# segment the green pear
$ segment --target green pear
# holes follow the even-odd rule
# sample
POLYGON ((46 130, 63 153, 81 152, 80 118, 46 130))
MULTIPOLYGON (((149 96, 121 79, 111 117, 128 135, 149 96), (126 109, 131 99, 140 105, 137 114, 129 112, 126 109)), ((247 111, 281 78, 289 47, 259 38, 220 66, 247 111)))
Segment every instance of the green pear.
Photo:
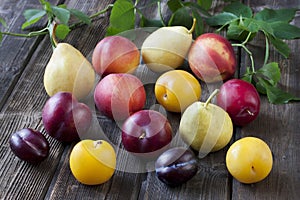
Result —
POLYGON ((199 101, 192 104, 185 110, 181 118, 179 127, 179 131, 180 135, 184 142, 190 146, 195 150, 199 152, 199 157, 203 157, 212 152, 217 151, 225 147, 230 141, 232 137, 233 133, 233 126, 232 121, 228 113, 220 107, 214 104, 210 103, 211 100, 216 94, 219 90, 215 90, 211 95, 206 102, 201 102, 199 101))
POLYGON ((195 26, 196 21, 194 18, 194 22, 192 27, 189 31, 185 26, 178 26, 162 27, 158 29, 149 35, 144 41, 141 48, 141 52, 144 63, 146 64, 148 68, 155 72, 160 73, 173 69, 175 69, 183 64, 190 47, 192 43, 192 33, 195 26))
POLYGON ((64 91, 65 92, 71 92, 77 99, 81 99, 85 97, 90 93, 94 86, 95 80, 95 73, 91 64, 82 54, 82 53, 71 45, 66 43, 59 43, 54 50, 52 55, 46 67, 44 74, 44 86, 46 91, 49 96, 52 96, 58 92, 64 91))

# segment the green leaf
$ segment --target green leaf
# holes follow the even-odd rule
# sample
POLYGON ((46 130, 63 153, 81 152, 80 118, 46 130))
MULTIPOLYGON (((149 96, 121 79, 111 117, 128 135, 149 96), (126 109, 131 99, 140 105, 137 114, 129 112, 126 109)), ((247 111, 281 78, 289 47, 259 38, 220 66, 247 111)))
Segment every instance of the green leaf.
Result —
POLYGON ((29 26, 38 22, 46 13, 46 11, 45 10, 33 9, 28 9, 30 10, 25 10, 24 15, 24 16, 26 20, 26 22, 22 24, 22 27, 20 28, 24 29, 29 26))
POLYGON ((264 90, 265 88, 265 94, 267 94, 268 99, 270 103, 277 104, 282 104, 287 103, 290 101, 300 101, 300 99, 299 97, 295 97, 294 95, 284 91, 281 89, 276 86, 278 85, 271 85, 267 80, 260 78, 258 78, 258 83, 264 90))
POLYGON ((197 0, 197 2, 200 6, 206 10, 209 10, 211 8, 212 4, 213 1, 211 0, 197 0))
MULTIPOLYGON (((234 40, 239 40, 240 42, 239 38, 241 38, 243 33, 244 33, 245 29, 244 31, 243 27, 240 26, 235 23, 230 23, 228 27, 226 35, 227 39, 234 40)), ((242 38, 241 40, 243 40, 242 38)))
POLYGON ((274 35, 278 38, 282 39, 286 39, 287 40, 300 38, 300 28, 297 27, 292 25, 285 22, 274 22, 270 24, 270 25, 274 31, 274 35))
POLYGON ((274 62, 273 62, 265 65, 259 69, 257 71, 257 76, 261 76, 262 77, 266 80, 273 86, 275 86, 279 81, 281 76, 280 71, 280 67, 279 69, 278 63, 274 62))
POLYGON ((56 37, 62 40, 65 39, 65 38, 69 33, 71 30, 67 25, 63 24, 59 24, 59 26, 58 24, 55 30, 55 33, 56 37))
POLYGON ((253 19, 261 31, 262 31, 266 34, 268 34, 274 36, 274 31, 272 27, 271 28, 270 24, 264 21, 261 21, 253 19))
POLYGON ((246 71, 242 78, 241 79, 246 81, 250 83, 252 83, 253 79, 253 73, 250 68, 251 67, 247 67, 246 70, 246 71))
POLYGON ((168 7, 173 13, 177 11, 179 9, 183 7, 182 1, 180 0, 169 0, 167 3, 168 7))
POLYGON ((203 8, 198 4, 194 2, 182 2, 185 7, 188 7, 192 9, 192 8, 197 9, 197 11, 203 15, 205 17, 211 17, 211 15, 208 11, 203 8))
POLYGON ((141 17, 141 19, 140 26, 143 27, 162 27, 163 25, 161 21, 160 20, 150 19, 146 18, 143 14, 141 17))
POLYGON ((89 16, 82 12, 76 9, 69 9, 70 13, 86 24, 89 25, 91 24, 91 18, 90 20, 89 16))
POLYGON ((255 85, 255 87, 259 93, 266 95, 267 93, 267 89, 263 86, 265 85, 261 84, 261 82, 256 82, 255 85))
POLYGON ((134 28, 135 19, 134 8, 132 1, 128 0, 117 0, 114 4, 110 16, 110 24, 108 28, 107 27, 107 31, 106 35, 114 35, 124 31, 129 30, 134 28))
POLYGON ((282 40, 271 35, 267 34, 267 36, 269 40, 278 52, 286 58, 288 58, 290 53, 290 49, 288 45, 282 40))
POLYGON ((281 104, 288 103, 290 101, 300 101, 300 98, 294 96, 294 95, 284 91, 277 87, 273 86, 269 86, 268 88, 267 86, 267 94, 269 101, 270 102, 274 104, 281 104))
POLYGON ((56 7, 67 9, 67 5, 63 4, 61 4, 56 7))
POLYGON ((48 1, 43 1, 43 3, 42 3, 44 6, 44 10, 48 13, 53 13, 52 6, 48 1))
POLYGON ((259 23, 255 20, 251 18, 246 18, 248 19, 243 20, 240 26, 241 26, 245 29, 243 30, 246 30, 250 32, 255 33, 259 31, 261 27, 260 27, 259 23))
POLYGON ((35 18, 40 17, 46 14, 46 11, 45 10, 37 9, 29 9, 25 10, 23 14, 27 22, 28 21, 29 21, 35 18))
POLYGON ((7 25, 4 19, 5 18, 0 17, 0 24, 1 24, 5 27, 7 27, 7 25))
POLYGON ((213 16, 206 19, 207 24, 211 26, 218 26, 225 25, 231 23, 231 22, 236 20, 240 18, 239 17, 232 13, 228 12, 222 12, 222 13, 214 15, 213 16))
POLYGON ((251 8, 242 3, 238 1, 234 2, 225 7, 224 7, 223 11, 227 12, 232 13, 237 16, 239 17, 242 16, 246 18, 251 18, 253 15, 251 8))
POLYGON ((259 30, 259 25, 257 25, 253 19, 249 18, 244 19, 246 20, 233 21, 233 22, 229 24, 226 37, 229 39, 234 40, 241 41, 245 41, 251 31, 251 35, 249 39, 248 38, 248 42, 252 40, 256 35, 256 34, 259 30))
POLYGON ((183 7, 179 9, 174 13, 173 13, 169 21, 168 25, 171 26, 184 26, 189 29, 191 28, 193 21, 193 19, 191 15, 190 16, 189 8, 185 7, 183 7))
POLYGON ((289 22, 293 19, 295 15, 297 10, 296 8, 288 9, 281 9, 275 10, 266 8, 256 14, 254 17, 257 20, 268 22, 270 23, 275 22, 281 21, 282 22, 289 22))
POLYGON ((52 9, 53 13, 61 23, 67 25, 70 18, 70 11, 64 8, 61 8, 57 6, 52 6, 52 9))

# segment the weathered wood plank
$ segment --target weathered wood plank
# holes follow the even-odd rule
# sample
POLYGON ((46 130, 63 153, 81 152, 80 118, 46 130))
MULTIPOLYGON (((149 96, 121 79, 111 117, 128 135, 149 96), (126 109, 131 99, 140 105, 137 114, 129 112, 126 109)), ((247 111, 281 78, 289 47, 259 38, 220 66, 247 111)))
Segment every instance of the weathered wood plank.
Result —
POLYGON ((48 98, 43 88, 42 79, 42 75, 46 62, 51 54, 51 48, 49 42, 47 42, 37 48, 37 52, 49 49, 42 55, 38 54, 38 53, 33 56, 33 61, 29 62, 29 67, 25 69, 15 89, 9 99, 7 104, 3 107, 0 118, 1 135, 0 140, 1 149, 0 154, 1 159, 0 180, 0 197, 6 199, 36 199, 44 196, 46 192, 45 188, 48 187, 52 179, 53 174, 59 161, 59 158, 64 148, 64 146, 51 138, 47 137, 51 145, 50 155, 45 161, 38 165, 31 165, 16 158, 10 150, 8 142, 11 134, 16 131, 22 128, 29 127, 39 130, 44 134, 45 134, 41 121, 41 110, 47 98, 48 98))
MULTIPOLYGON (((0 115, 0 149, 1 167, 0 172, 1 176, 0 181, 0 199, 39 199, 45 195, 63 150, 64 146, 51 138, 47 137, 51 145, 51 150, 48 159, 38 165, 31 165, 16 158, 10 150, 8 141, 12 133, 22 128, 29 127, 39 130, 45 135, 41 121, 41 110, 47 98, 48 98, 43 88, 42 74, 46 63, 50 57, 52 50, 47 37, 44 45, 38 46, 42 38, 34 38, 28 39, 4 36, 2 45, 0 49, 1 53, 1 100, 4 105, 0 115), (45 51, 42 56, 40 53, 32 54, 36 49, 38 52, 45 51), (8 98, 7 104, 3 103, 8 98), (30 60, 32 55, 34 61, 30 60), (17 89, 13 90, 15 86, 17 89)), ((9 26, 9 31, 18 32, 21 25, 24 21, 21 15, 25 8, 39 7, 37 1, 8 1, 1 5, 1 9, 10 15, 4 16, 9 26)), ((55 1, 50 2, 55 3, 55 1)))
MULTIPOLYGON (((0 110, 9 96, 20 76, 25 67, 28 63, 31 56, 39 43, 44 36, 37 37, 33 38, 15 37, 3 35, 3 39, 1 43, 0 50, 0 92, 0 110)), ((26 21, 23 15, 24 10, 31 8, 41 8, 39 2, 35 0, 27 0, 23 1, 17 0, 2 0, 0 6, 0 16, 6 21, 8 28, 6 29, 1 26, 1 31, 20 33, 27 33, 27 31, 22 31, 21 28, 22 24, 26 21)), ((37 23, 37 26, 43 27, 47 22, 46 18, 37 23)), ((56 4, 60 0, 51 0, 50 3, 56 4)))
MULTIPOLYGON (((257 136, 263 139, 270 145, 274 155, 274 167, 269 177, 260 183, 249 185, 242 184, 230 178, 225 165, 225 156, 227 148, 215 153, 210 154, 199 161, 199 172, 193 179, 179 187, 172 188, 167 186, 158 180, 153 170, 153 163, 145 164, 127 153, 122 149, 119 125, 97 113, 96 124, 101 127, 107 138, 116 148, 118 156, 118 166, 113 178, 106 183, 98 186, 86 186, 81 184, 72 176, 69 166, 69 155, 74 145, 64 145, 47 136, 51 144, 50 157, 39 165, 31 165, 21 161, 12 154, 9 148, 8 141, 12 132, 24 127, 31 127, 42 131, 46 136, 41 119, 41 110, 48 97, 44 90, 42 80, 43 70, 51 55, 52 51, 48 38, 40 39, 18 39, 5 37, 4 44, 11 49, 10 44, 16 44, 16 49, 11 54, 0 48, 0 58, 8 59, 3 61, 4 64, 10 60, 1 53, 10 54, 11 59, 17 66, 13 72, 0 71, 10 77, 9 81, 0 77, 4 84, 1 88, 5 97, 1 99, 3 107, 0 116, 0 199, 7 199, 146 199, 257 199, 296 199, 299 195, 299 171, 297 167, 299 163, 300 143, 299 134, 300 126, 298 122, 300 107, 298 102, 285 105, 272 105, 268 103, 266 97, 262 97, 262 106, 260 115, 256 121, 241 129, 237 129, 236 139, 249 135, 257 136), (17 59, 18 55, 22 55, 21 60, 17 59), (33 40, 36 45, 31 45, 33 40), (17 43, 21 43, 22 49, 17 43), (31 53, 27 50, 32 49, 31 53)), ((108 17, 105 15, 90 26, 82 26, 74 30, 65 40, 80 50, 86 56, 91 60, 92 51, 98 41, 103 38, 108 24, 108 17)), ((299 41, 292 41, 288 43, 292 50, 291 59, 283 59, 279 54, 272 51, 270 59, 279 62, 283 76, 280 83, 282 87, 296 95, 300 96, 298 80, 300 74, 298 50, 299 41)), ((99 1, 67 0, 68 7, 76 8, 89 13, 94 13, 112 1, 103 2, 99 1)), ((146 85, 147 95, 147 109, 156 103, 153 93, 153 81, 157 77, 145 68, 140 68, 136 74, 145 82, 150 83, 146 85)), ((298 7, 297 1, 253 1, 245 2, 258 10, 267 5, 274 7, 298 7)), ((249 46, 256 55, 264 55, 264 41, 258 38, 249 46)), ((167 113, 176 137, 179 124, 180 116, 171 113, 167 113)), ((15 21, 8 20, 9 25, 17 29, 21 24, 19 15, 15 21)), ((245 70, 245 63, 249 63, 248 57, 242 53, 241 71, 245 70)), ((224 4, 220 1, 214 1, 214 11, 220 10, 224 4)), ((10 5, 10 10, 14 5, 6 0, 4 4, 0 5, 0 14, 6 11, 1 8, 10 5)), ((97 132, 86 137, 100 138, 105 136, 97 132)), ((33 4, 20 4, 23 9, 37 5, 33 4)), ((205 100, 209 92, 205 85, 203 99, 205 100)), ((294 22, 300 27, 299 14, 294 22)), ((182 145, 178 137, 173 145, 182 145)), ((151 8, 148 15, 155 14, 155 9, 151 8)), ((262 63, 263 59, 259 58, 257 64, 262 63)))
MULTIPOLYGON (((299 152, 300 154, 300 143, 299 132, 300 128, 299 119, 300 103, 292 103, 284 105, 276 105, 270 104, 265 96, 261 96, 261 109, 258 118, 252 123, 238 131, 237 138, 248 136, 255 136, 264 140, 270 147, 273 153, 274 162, 272 171, 266 179, 259 183, 247 185, 233 180, 232 199, 297 199, 300 194, 299 187, 300 183, 298 167, 300 163, 299 152)), ((288 41, 291 51, 291 55, 289 59, 285 59, 272 48, 270 54, 270 61, 274 61, 279 63, 282 75, 280 82, 281 88, 297 96, 300 96, 299 86, 300 68, 300 60, 298 54, 299 40, 288 41)), ((299 8, 299 1, 258 1, 253 0, 245 2, 257 11, 267 7, 275 9, 280 8, 299 8)), ((254 55, 256 66, 261 66, 263 62, 265 42, 262 37, 257 37, 249 46, 254 55)), ((242 55, 241 59, 241 71, 245 70, 246 63, 250 63, 247 55, 242 55)), ((299 13, 294 22, 298 27, 300 24, 299 13)))

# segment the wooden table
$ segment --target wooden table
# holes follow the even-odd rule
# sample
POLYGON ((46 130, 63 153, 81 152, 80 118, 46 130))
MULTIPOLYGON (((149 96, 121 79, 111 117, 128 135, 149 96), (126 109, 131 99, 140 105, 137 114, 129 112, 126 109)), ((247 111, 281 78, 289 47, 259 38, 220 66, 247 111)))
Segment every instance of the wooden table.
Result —
MULTIPOLYGON (((0 51, 0 185, 0 199, 132 199, 246 199, 298 199, 300 195, 300 122, 300 103, 295 102, 283 105, 276 105, 270 104, 265 96, 261 96, 261 109, 259 117, 254 122, 242 128, 236 128, 233 141, 244 136, 257 136, 267 142, 272 150, 274 157, 274 166, 269 176, 261 182, 248 185, 239 183, 229 175, 225 163, 225 156, 227 148, 211 154, 200 160, 198 173, 193 179, 179 187, 171 188, 159 181, 153 171, 137 173, 121 170, 123 165, 132 165, 135 160, 118 150, 118 166, 120 170, 116 171, 112 179, 103 185, 95 186, 86 186, 75 180, 71 173, 69 166, 69 154, 74 144, 63 144, 47 136, 51 148, 49 157, 43 162, 37 165, 32 165, 22 161, 12 154, 8 142, 12 133, 22 128, 29 127, 39 130, 46 136, 41 119, 41 111, 48 97, 43 86, 43 77, 44 69, 52 53, 51 45, 47 36, 27 38, 4 36, 0 51)), ((282 74, 279 86, 295 95, 300 96, 300 59, 299 52, 300 40, 288 41, 291 52, 290 59, 285 59, 273 50, 270 54, 270 59, 279 63, 282 74)), ((70 43, 90 59, 94 47, 104 36, 109 20, 108 13, 96 19, 90 26, 81 26, 73 31, 64 41, 70 43)), ((0 6, 0 16, 5 17, 10 32, 21 32, 20 28, 24 20, 22 14, 25 9, 40 6, 37 0, 2 0, 0 6)), ((93 0, 68 0, 64 1, 52 0, 50 2, 56 4, 64 2, 68 7, 79 9, 88 14, 94 13, 106 7, 112 0, 105 1, 93 0)), ((255 10, 259 10, 265 7, 276 8, 284 8, 299 7, 299 0, 283 0, 279 1, 269 0, 245 0, 244 3, 251 6, 255 10)), ((98 121, 113 144, 120 147, 120 130, 114 122, 98 114, 98 121)), ((263 55, 264 49, 264 41, 257 38, 249 46, 255 54, 256 63, 263 63, 263 59, 258 55, 263 55)), ((168 112, 168 117, 176 134, 180 117, 168 112)), ((240 61, 240 71, 244 71, 249 58, 244 54, 238 54, 240 61)), ((151 84, 147 89, 148 97, 147 106, 153 105, 155 101, 151 84)), ((223 3, 220 1, 215 1, 213 11, 221 10, 223 3)), ((145 78, 149 77, 152 73, 141 70, 140 75, 145 78)), ((293 23, 300 26, 300 10, 293 23)), ((149 15, 154 12, 149 8, 149 15)), ((203 97, 208 97, 204 90, 203 97)))

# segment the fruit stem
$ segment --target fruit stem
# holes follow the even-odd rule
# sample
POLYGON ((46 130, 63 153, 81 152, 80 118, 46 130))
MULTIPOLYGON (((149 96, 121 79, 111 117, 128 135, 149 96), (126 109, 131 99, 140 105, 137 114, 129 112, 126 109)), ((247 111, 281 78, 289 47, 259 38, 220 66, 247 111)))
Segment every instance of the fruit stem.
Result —
POLYGON ((188 30, 188 34, 194 33, 193 32, 196 26, 196 22, 197 22, 196 18, 193 18, 193 22, 192 26, 190 30, 188 30))
POLYGON ((232 44, 232 46, 241 47, 247 52, 251 61, 251 68, 253 73, 255 73, 255 69, 253 56, 251 51, 244 45, 246 44, 241 43, 243 44, 232 44))
POLYGON ((146 137, 146 133, 144 131, 139 137, 139 139, 144 139, 146 137))
POLYGON ((255 73, 255 69, 253 56, 251 51, 246 47, 246 45, 249 40, 252 33, 253 32, 249 32, 249 33, 245 41, 243 41, 240 45, 239 43, 235 44, 232 44, 233 48, 234 46, 238 47, 242 47, 248 54, 251 61, 251 68, 253 73, 255 73))
POLYGON ((248 110, 246 110, 249 115, 254 116, 254 113, 247 109, 248 110))
POLYGON ((50 31, 50 38, 52 43, 53 49, 57 47, 58 43, 56 37, 55 31, 56 31, 57 24, 54 22, 50 24, 49 33, 50 31))
POLYGON ((204 108, 208 107, 207 106, 211 101, 214 96, 216 96, 219 91, 219 89, 215 89, 212 94, 211 94, 207 100, 204 105, 204 108))
POLYGON ((94 142, 94 147, 97 149, 102 143, 102 141, 100 140, 98 140, 94 142))

